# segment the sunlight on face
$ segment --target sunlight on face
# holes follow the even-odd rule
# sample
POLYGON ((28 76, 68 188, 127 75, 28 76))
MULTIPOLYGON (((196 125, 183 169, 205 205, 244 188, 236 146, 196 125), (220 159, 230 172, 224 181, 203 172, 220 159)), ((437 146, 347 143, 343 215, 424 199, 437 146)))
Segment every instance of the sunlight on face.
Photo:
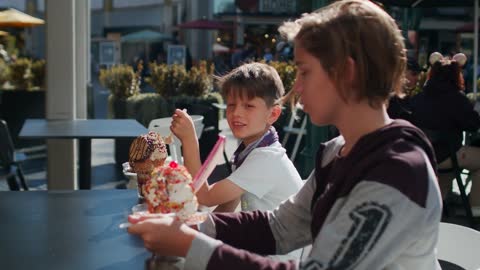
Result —
POLYGON ((317 58, 305 50, 297 40, 294 47, 295 58, 295 62, 297 66, 297 71, 296 80, 293 88, 300 96, 300 102, 304 105, 304 110, 310 117, 312 122, 317 125, 321 125, 334 124, 336 117, 338 117, 338 109, 343 103, 338 93, 337 89, 317 58))
POLYGON ((227 104, 226 115, 228 123, 235 137, 244 141, 247 145, 263 136, 263 135, 272 123, 271 120, 272 108, 268 108, 265 102, 262 98, 256 97, 252 99, 249 99, 245 97, 229 95, 226 100, 227 104))

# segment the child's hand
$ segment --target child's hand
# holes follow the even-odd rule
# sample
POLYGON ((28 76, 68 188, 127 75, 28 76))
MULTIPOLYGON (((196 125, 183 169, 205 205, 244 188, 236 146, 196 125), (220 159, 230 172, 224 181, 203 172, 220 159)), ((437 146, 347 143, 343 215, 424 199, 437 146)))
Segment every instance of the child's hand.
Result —
POLYGON ((137 223, 148 219, 157 218, 161 218, 166 216, 165 214, 155 213, 150 213, 146 211, 144 212, 139 212, 132 214, 128 216, 128 222, 132 224, 137 224, 137 223))
POLYGON ((197 136, 195 132, 193 121, 189 114, 185 111, 180 110, 176 108, 174 115, 172 116, 172 120, 171 124, 170 129, 175 136, 184 144, 187 140, 197 140, 197 136))
POLYGON ((195 230, 180 222, 171 217, 165 215, 161 215, 155 218, 147 218, 132 225, 128 228, 128 232, 131 234, 137 235, 143 239, 145 248, 159 255, 174 256, 186 256, 191 244, 197 233, 195 230))

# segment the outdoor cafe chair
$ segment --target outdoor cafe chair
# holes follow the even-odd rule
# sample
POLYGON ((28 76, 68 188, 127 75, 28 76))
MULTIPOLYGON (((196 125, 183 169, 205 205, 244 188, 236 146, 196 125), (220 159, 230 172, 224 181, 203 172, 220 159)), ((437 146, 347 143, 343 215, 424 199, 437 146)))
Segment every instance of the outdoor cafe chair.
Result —
MULTIPOLYGON (((167 117, 161 118, 151 120, 148 126, 148 131, 154 131, 160 134, 164 137, 168 136, 171 132, 170 130, 170 126, 172 119, 171 117, 167 117)), ((174 139, 173 143, 169 145, 170 153, 173 160, 177 161, 179 164, 183 164, 182 154, 181 149, 181 143, 178 139, 174 139)), ((194 124, 195 130, 199 140, 203 131, 204 126, 203 121, 204 117, 201 115, 191 115, 194 124)))
POLYGON ((283 128, 284 132, 284 136, 281 144, 285 148, 287 148, 287 144, 291 134, 296 135, 294 146, 290 156, 291 162, 295 161, 296 156, 299 149, 302 138, 307 134, 306 126, 308 117, 303 113, 301 117, 298 117, 297 111, 302 111, 301 105, 297 105, 292 112, 288 125, 283 128), (295 122, 301 118, 301 123, 300 127, 295 127, 295 122))
POLYGON ((7 184, 9 188, 9 190, 19 190, 19 188, 16 177, 16 168, 12 166, 9 168, 4 168, 0 166, 0 180, 1 180, 5 179, 7 184))
MULTIPOLYGON (((26 160, 26 154, 15 151, 13 142, 6 121, 0 118, 0 166, 2 170, 7 172, 14 171, 16 175, 20 181, 20 184, 23 190, 29 190, 25 180, 21 165, 22 162, 26 160)), ((9 186, 10 190, 20 190, 19 186, 15 178, 10 175, 7 178, 7 182, 9 186)))
POLYGON ((462 204, 471 227, 475 228, 476 224, 472 212, 470 203, 466 194, 466 186, 463 182, 462 177, 462 173, 463 169, 459 166, 455 147, 453 143, 455 140, 455 133, 448 131, 441 131, 421 128, 424 132, 431 141, 432 145, 439 144, 444 144, 449 146, 450 153, 449 157, 451 160, 452 165, 450 168, 440 169, 437 170, 439 174, 446 173, 453 173, 460 192, 460 195, 462 200, 462 204))
POLYGON ((480 232, 467 227, 449 223, 440 223, 438 240, 437 245, 437 257, 443 270, 456 270, 460 269, 471 270, 476 270, 480 269, 480 258, 479 254, 480 248, 480 232))

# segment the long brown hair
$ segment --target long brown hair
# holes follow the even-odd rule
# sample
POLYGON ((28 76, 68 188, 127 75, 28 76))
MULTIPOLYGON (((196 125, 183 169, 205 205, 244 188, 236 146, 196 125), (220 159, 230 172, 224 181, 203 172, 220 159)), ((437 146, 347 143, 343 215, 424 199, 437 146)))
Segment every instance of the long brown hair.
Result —
POLYGON ((394 93, 400 93, 406 65, 405 47, 402 35, 395 21, 381 8, 370 1, 352 0, 342 0, 334 3, 326 7, 305 15, 295 21, 284 23, 279 29, 281 34, 291 40, 296 40, 309 53, 318 59, 339 90, 340 95, 346 102, 350 96, 360 101, 366 97, 371 107, 378 107, 383 103, 394 93), (355 92, 347 88, 344 78, 348 57, 355 61, 357 74, 355 92))

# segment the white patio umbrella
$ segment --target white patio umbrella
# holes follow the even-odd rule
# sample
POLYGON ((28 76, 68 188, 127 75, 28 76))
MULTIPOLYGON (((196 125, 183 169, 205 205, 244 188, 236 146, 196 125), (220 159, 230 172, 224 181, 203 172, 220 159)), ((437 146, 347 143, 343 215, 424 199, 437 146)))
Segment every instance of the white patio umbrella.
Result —
MULTIPOLYGON (((13 8, 9 8, 0 12, 0 27, 5 27, 26 28, 25 32, 31 39, 32 32, 29 28, 37 26, 44 25, 45 21, 42 19, 34 17, 30 15, 17 10, 13 8)), ((32 42, 33 44, 33 39, 32 42)))
POLYGON ((44 20, 40 19, 24 13, 12 8, 2 11, 0 11, 0 27, 30 27, 39 25, 43 25, 45 23, 44 20))

